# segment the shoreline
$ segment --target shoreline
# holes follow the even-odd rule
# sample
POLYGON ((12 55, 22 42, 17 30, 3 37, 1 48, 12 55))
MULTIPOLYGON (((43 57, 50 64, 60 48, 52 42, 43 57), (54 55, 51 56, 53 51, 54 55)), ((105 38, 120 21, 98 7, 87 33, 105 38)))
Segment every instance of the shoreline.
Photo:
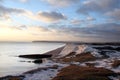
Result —
MULTIPOLYGON (((16 56, 20 58, 28 58, 28 59, 30 58, 30 59, 36 59, 34 61, 38 59, 40 59, 38 57, 46 58, 46 55, 49 55, 47 57, 51 57, 52 54, 56 54, 56 55, 59 53, 60 53, 61 50, 64 48, 64 46, 63 47, 60 47, 53 50, 47 52, 43 54, 31 54, 29 55, 28 53, 27 55, 19 55, 19 56, 16 56), (45 56, 44 56, 45 55, 45 56), (50 55, 50 56, 49 56, 50 55), (36 58, 37 57, 37 58, 36 58)), ((32 69, 21 73, 21 74, 15 75, 13 74, 13 75, 5 75, 5 76, 2 76, 0 77, 0 80, 2 80, 2 79, 11 78, 13 77, 14 78, 14 77, 18 77, 19 78, 20 77, 21 78, 21 75, 23 79, 23 76, 25 76, 23 74, 30 71, 33 71, 37 69, 32 69)), ((49 68, 49 67, 52 67, 50 66, 48 67, 48 66, 45 66, 44 68, 49 68)), ((48 65, 47 64, 43 62, 44 65, 48 65)), ((39 62, 37 64, 41 64, 41 62, 39 63, 39 62)), ((55 56, 54 57, 55 57, 55 56)), ((33 63, 34 63, 34 62, 33 63)), ((49 64, 49 63, 48 63, 49 64)), ((51 63, 50 63, 51 64, 51 63)))
MULTIPOLYGON (((66 44, 65 46, 58 48, 54 50, 50 51, 44 54, 47 55, 52 55, 51 59, 46 60, 45 64, 44 62, 44 67, 40 67, 36 69, 30 70, 26 72, 23 72, 21 75, 17 76, 9 76, 3 77, 3 80, 5 80, 4 79, 9 80, 8 78, 15 79, 13 78, 17 78, 19 80, 34 80, 35 77, 35 80, 41 79, 42 80, 59 80, 61 74, 62 78, 63 78, 63 80, 65 75, 68 75, 69 77, 65 78, 67 80, 69 79, 70 76, 70 75, 69 73, 65 73, 64 70, 65 67, 65 71, 66 70, 70 68, 72 69, 70 70, 76 71, 76 67, 80 68, 79 67, 84 69, 85 70, 91 70, 89 71, 100 70, 101 72, 106 71, 103 73, 97 73, 100 75, 104 75, 102 76, 100 77, 96 76, 96 78, 97 80, 98 78, 102 80, 102 77, 107 80, 109 79, 118 80, 120 80, 117 78, 120 78, 120 58, 119 60, 120 55, 114 57, 114 54, 116 55, 118 53, 111 54, 102 54, 102 52, 96 53, 89 52, 92 50, 98 51, 97 50, 101 51, 105 49, 111 50, 116 50, 120 47, 119 46, 115 47, 115 46, 106 47, 102 45, 102 47, 97 45, 97 48, 95 49, 96 44, 94 47, 89 45, 87 47, 86 43, 85 45, 75 44, 66 44), (79 51, 83 51, 82 54, 78 54, 74 53, 68 55, 68 54, 67 54, 63 57, 55 58, 57 57, 64 54, 64 52, 67 53, 68 52, 69 53, 69 49, 72 53, 74 51, 71 51, 77 49, 74 47, 79 46, 79 51), (87 52, 85 52, 81 49, 86 49, 89 48, 87 52), (98 54, 102 56, 97 56, 98 54), (36 76, 40 75, 39 76, 39 77, 36 76), (41 77, 44 76, 46 77, 41 77), (67 52, 65 51, 67 50, 67 52), (63 72, 61 72, 62 70, 63 72), (7 77, 7 79, 5 78, 7 77), (75 57, 72 57, 73 56, 75 57), (64 72, 64 75, 63 74, 64 72), (105 75, 107 76, 104 76, 105 75)), ((83 76, 81 77, 76 76, 77 74, 73 76, 75 76, 80 79, 82 78, 86 79, 87 78, 83 76)), ((83 74, 92 77, 91 79, 94 80, 95 78, 91 75, 83 74)), ((79 75, 81 72, 81 70, 79 70, 79 75)), ((76 73, 75 71, 74 75, 76 73)), ((93 72, 89 73, 92 74, 92 73, 93 72)), ((2 80, 2 78, 0 78, 1 80, 2 80)), ((83 72, 86 73, 88 72, 83 72)), ((78 52, 77 50, 76 52, 78 52)))

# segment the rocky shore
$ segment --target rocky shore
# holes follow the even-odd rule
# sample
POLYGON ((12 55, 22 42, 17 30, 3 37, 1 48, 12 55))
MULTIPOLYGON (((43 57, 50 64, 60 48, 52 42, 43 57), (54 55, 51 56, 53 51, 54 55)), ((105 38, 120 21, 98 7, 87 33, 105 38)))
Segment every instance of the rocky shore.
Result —
POLYGON ((22 72, 24 73, 20 75, 8 76, 0 78, 0 80, 120 80, 120 49, 119 51, 120 46, 118 45, 106 45, 88 44, 75 44, 69 43, 62 47, 51 51, 46 53, 42 55, 36 54, 38 55, 20 55, 19 57, 25 58, 29 58, 36 59, 36 63, 41 63, 41 65, 45 65, 42 67, 40 67, 36 69, 25 72, 22 72), (47 58, 45 62, 42 63, 42 57, 43 58, 47 58))

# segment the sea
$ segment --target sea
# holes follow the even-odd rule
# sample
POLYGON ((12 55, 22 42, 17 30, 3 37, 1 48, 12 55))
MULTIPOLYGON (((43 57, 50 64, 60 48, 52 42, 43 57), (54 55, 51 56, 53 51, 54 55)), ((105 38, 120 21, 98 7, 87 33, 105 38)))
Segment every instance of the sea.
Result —
POLYGON ((24 72, 29 71, 29 70, 38 68, 40 65, 44 65, 42 64, 36 64, 29 61, 33 61, 31 59, 21 58, 17 57, 20 55, 31 54, 44 54, 44 53, 55 49, 64 45, 64 43, 57 43, 41 42, 0 42, 0 77, 9 75, 13 75, 20 74, 24 72))

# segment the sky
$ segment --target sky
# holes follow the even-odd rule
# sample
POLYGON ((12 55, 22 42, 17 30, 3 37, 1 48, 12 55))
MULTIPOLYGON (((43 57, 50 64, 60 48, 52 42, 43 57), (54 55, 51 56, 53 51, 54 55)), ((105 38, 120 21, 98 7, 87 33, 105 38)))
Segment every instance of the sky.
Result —
POLYGON ((0 41, 33 41, 37 40, 54 41, 71 41, 90 42, 120 42, 120 0, 0 0, 0 41))

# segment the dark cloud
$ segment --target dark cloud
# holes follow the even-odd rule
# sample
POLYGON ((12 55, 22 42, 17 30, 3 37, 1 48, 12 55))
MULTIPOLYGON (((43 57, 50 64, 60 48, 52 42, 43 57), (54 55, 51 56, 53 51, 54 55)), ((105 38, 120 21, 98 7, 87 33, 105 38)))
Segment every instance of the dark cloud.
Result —
POLYGON ((25 11, 21 9, 12 8, 8 8, 2 5, 0 5, 0 13, 3 14, 16 13, 24 13, 25 11))
POLYGON ((70 35, 71 33, 71 35, 76 37, 80 39, 78 40, 81 40, 85 38, 90 39, 95 39, 92 41, 96 41, 97 40, 102 42, 103 41, 119 41, 120 39, 120 35, 119 37, 120 33, 120 24, 112 23, 106 23, 102 24, 99 24, 89 25, 86 27, 81 27, 83 28, 77 27, 63 27, 57 28, 59 34, 60 33, 65 33, 70 35))
POLYGON ((48 22, 46 21, 51 22, 55 22, 61 20, 66 20, 68 18, 66 16, 61 13, 53 11, 51 12, 39 12, 38 14, 38 18, 43 19, 41 20, 48 22))
POLYGON ((115 19, 116 20, 120 20, 120 9, 115 9, 115 10, 108 12, 105 14, 111 18, 115 19))
POLYGON ((25 10, 21 9, 13 8, 9 8, 4 6, 0 4, 0 17, 7 19, 9 19, 11 14, 15 14, 14 13, 18 14, 25 13, 25 10))
POLYGON ((85 0, 83 3, 83 5, 82 3, 80 7, 77 11, 78 13, 83 14, 89 14, 91 12, 98 12, 98 13, 102 12, 103 13, 114 10, 116 8, 120 8, 120 0, 85 0))

